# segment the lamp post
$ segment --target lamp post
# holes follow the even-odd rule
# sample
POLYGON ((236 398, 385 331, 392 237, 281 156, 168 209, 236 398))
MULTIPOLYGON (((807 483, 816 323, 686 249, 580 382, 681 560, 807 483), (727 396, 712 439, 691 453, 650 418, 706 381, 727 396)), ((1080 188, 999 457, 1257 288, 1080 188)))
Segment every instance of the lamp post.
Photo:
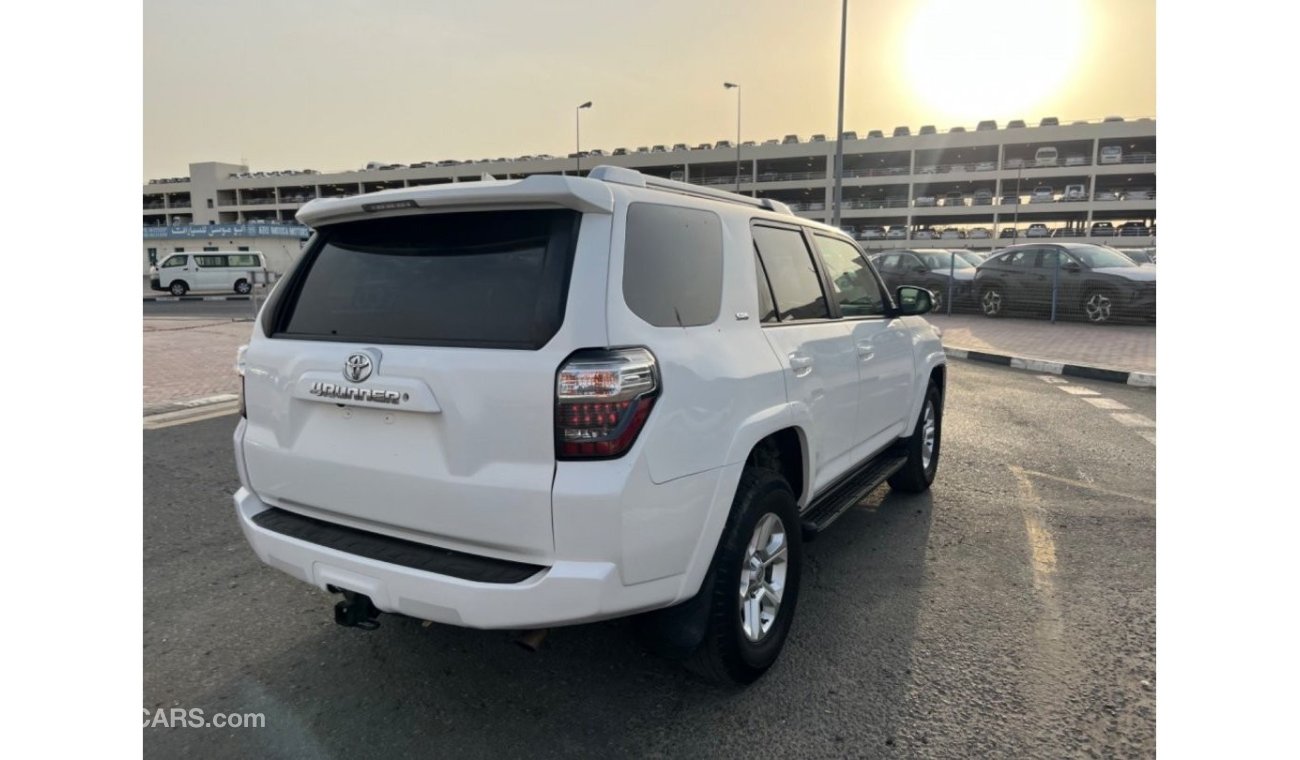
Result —
POLYGON ((741 85, 729 82, 724 82, 724 89, 735 89, 737 93, 737 128, 736 149, 737 153, 736 162, 736 192, 740 193, 741 159, 741 85))
POLYGON ((576 148, 575 157, 577 174, 580 175, 581 167, 580 116, 581 109, 589 109, 592 105, 592 101, 588 101, 575 108, 575 126, 576 148))
POLYGON ((835 179, 833 225, 839 229, 841 222, 843 158, 843 129, 845 70, 847 14, 847 0, 842 0, 842 13, 838 109, 836 151, 834 170, 835 179))

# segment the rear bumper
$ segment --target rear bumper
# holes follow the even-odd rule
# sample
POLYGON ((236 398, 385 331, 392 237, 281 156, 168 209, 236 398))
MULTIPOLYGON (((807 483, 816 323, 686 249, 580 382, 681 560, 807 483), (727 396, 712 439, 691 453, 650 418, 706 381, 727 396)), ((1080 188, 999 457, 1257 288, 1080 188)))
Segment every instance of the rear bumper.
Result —
POLYGON ((660 607, 672 601, 681 589, 681 578, 677 576, 624 587, 614 562, 558 561, 519 583, 488 583, 465 580, 356 555, 275 532, 258 525, 253 518, 271 507, 243 486, 233 496, 241 530, 261 561, 322 589, 332 587, 367 595, 378 610, 446 624, 487 629, 521 629, 590 622, 660 607))

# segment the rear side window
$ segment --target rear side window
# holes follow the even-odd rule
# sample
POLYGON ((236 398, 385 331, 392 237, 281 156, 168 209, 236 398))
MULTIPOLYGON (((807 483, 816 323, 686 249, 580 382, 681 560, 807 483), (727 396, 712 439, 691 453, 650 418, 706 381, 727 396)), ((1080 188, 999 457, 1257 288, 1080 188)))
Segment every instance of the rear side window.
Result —
POLYGON ((257 256, 252 254, 235 254, 227 256, 228 265, 233 267, 235 266, 244 267, 248 266, 255 267, 260 266, 260 262, 257 256))
POLYGON ((562 325, 579 213, 567 210, 521 210, 433 214, 368 220, 325 226, 286 286, 286 296, 271 318, 272 336, 320 340, 519 349, 540 349, 562 325))
POLYGON ((715 322, 720 310, 723 270, 723 251, 720 219, 714 212, 648 203, 632 203, 627 211, 623 279, 624 300, 632 311, 651 325, 662 327, 682 327, 706 325, 715 322))
POLYGON ((829 318, 827 302, 809 250, 801 232, 792 229, 761 226, 753 226, 753 237, 773 292, 780 321, 829 318))
POLYGON ((227 257, 223 255, 200 255, 195 257, 195 262, 199 267, 216 268, 227 266, 227 257))

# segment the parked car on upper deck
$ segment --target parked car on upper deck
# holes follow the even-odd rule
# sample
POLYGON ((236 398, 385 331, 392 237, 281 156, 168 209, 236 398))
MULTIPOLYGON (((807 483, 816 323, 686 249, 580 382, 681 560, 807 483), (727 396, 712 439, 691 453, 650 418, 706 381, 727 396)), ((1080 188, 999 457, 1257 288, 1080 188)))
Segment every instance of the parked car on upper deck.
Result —
POLYGON ((1030 201, 1031 204, 1046 203, 1050 203, 1054 202, 1054 189, 1050 186, 1042 185, 1034 188, 1031 194, 1030 201))

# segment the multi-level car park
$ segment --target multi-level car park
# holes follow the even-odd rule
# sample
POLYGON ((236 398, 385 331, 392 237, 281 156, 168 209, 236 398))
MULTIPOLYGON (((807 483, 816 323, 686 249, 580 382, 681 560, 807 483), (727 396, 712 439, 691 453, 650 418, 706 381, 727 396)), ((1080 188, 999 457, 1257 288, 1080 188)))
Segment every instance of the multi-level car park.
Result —
MULTIPOLYGON (((953 247, 989 249, 1027 238, 1124 238, 1123 244, 1142 248, 1155 245, 1156 189, 1156 126, 1150 118, 1064 122, 1049 116, 1033 127, 1022 120, 981 122, 974 128, 896 127, 887 138, 884 130, 844 133, 841 226, 871 250, 912 245, 912 241, 962 241, 953 247)), ((726 140, 692 146, 682 142, 633 148, 595 149, 565 156, 540 155, 474 160, 429 160, 408 164, 373 162, 354 170, 319 172, 312 170, 249 172, 247 166, 215 163, 192 164, 190 177, 152 180, 143 189, 143 226, 292 222, 300 205, 316 197, 341 197, 391 188, 497 179, 516 179, 539 174, 580 175, 601 164, 631 167, 650 175, 725 188, 786 203, 799 215, 829 223, 834 220, 834 137, 817 133, 807 140, 791 135, 741 143, 739 178, 736 143, 726 140)))

